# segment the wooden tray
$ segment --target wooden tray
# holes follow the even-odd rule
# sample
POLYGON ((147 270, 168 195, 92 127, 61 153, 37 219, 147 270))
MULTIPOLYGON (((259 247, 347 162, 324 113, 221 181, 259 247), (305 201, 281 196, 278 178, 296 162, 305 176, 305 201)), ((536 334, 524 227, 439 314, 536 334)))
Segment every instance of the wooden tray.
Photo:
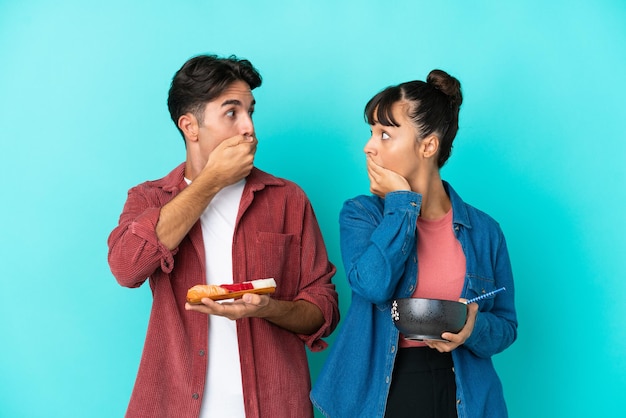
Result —
MULTIPOLYGON (((267 288, 251 289, 240 291, 231 292, 224 294, 209 296, 209 298, 216 301, 218 300, 237 299, 241 298, 244 294, 248 293, 259 294, 270 294, 275 292, 276 287, 269 287, 267 288)), ((194 304, 201 304, 201 302, 189 302, 187 303, 194 304)))

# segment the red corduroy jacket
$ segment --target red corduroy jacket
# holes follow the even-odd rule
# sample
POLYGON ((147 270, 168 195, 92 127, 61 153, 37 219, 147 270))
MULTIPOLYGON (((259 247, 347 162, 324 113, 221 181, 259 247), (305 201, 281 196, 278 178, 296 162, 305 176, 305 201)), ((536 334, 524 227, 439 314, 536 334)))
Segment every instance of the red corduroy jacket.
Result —
MULTIPOLYGON (((276 293, 271 296, 283 300, 306 300, 319 307, 325 319, 323 326, 313 335, 297 335, 258 317, 237 320, 237 328, 246 416, 275 418, 286 417, 313 417, 309 398, 310 380, 305 344, 313 351, 323 350, 327 345, 321 339, 333 331, 339 320, 337 293, 331 279, 336 270, 329 260, 314 212, 304 192, 295 183, 277 178, 255 168, 248 177, 241 201, 233 238, 233 269, 234 283, 273 276, 277 283, 276 293)), ((199 220, 177 248, 171 252, 158 241, 155 230, 161 208, 186 186, 183 163, 164 178, 143 183, 130 190, 118 224, 109 237, 109 264, 113 274, 122 286, 139 287, 148 277, 153 296, 153 303, 142 357, 126 417, 198 417, 204 389, 207 364, 208 319, 206 315, 184 310, 187 289, 205 281, 205 259, 201 228, 199 220)))

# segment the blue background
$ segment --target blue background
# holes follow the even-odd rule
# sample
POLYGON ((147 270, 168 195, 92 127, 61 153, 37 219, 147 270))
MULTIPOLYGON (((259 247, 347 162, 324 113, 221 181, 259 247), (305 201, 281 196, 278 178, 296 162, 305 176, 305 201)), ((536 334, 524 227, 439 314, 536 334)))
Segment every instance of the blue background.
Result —
MULTIPOLYGON (((184 159, 184 145, 167 113, 166 97, 171 77, 187 58, 200 53, 235 54, 249 59, 262 71, 264 85, 256 91, 257 166, 300 183, 313 202, 332 260, 339 266, 336 277, 342 312, 346 312, 350 299, 338 248, 338 214, 344 199, 369 191, 362 152, 369 130, 361 113, 367 100, 385 86, 413 79, 424 79, 432 68, 441 68, 460 78, 465 96, 454 154, 442 173, 466 200, 499 219, 507 237, 516 279, 520 338, 510 349, 495 357, 512 417, 557 417, 615 416, 621 408, 626 381, 626 306, 625 231, 626 185, 624 121, 626 117, 626 4, 623 0, 425 1, 221 1, 196 0, 158 1, 0 0, 0 122, 2 190, 0 256, 0 417, 120 417, 124 413, 140 359, 151 302, 148 286, 133 291, 117 285, 108 268, 106 240, 121 211, 127 189, 143 180, 159 178, 184 159)), ((314 380, 327 353, 309 355, 314 380)))

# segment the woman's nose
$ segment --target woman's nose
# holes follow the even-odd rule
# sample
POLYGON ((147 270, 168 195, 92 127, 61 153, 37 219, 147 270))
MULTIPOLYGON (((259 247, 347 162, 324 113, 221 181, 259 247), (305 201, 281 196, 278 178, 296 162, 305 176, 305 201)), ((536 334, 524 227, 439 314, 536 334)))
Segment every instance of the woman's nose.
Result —
POLYGON ((364 153, 368 155, 373 154, 371 155, 375 155, 376 154, 376 150, 374 142, 373 137, 370 137, 370 138, 367 142, 364 148, 364 153))

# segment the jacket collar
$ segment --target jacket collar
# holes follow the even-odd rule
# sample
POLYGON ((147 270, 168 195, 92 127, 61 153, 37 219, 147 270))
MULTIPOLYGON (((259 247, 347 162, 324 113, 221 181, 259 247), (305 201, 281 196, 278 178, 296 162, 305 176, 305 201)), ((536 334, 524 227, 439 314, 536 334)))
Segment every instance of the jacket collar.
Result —
POLYGON ((173 170, 166 176, 160 179, 155 181, 155 185, 161 187, 164 191, 169 192, 176 194, 187 186, 187 184, 184 179, 185 163, 182 163, 173 170))
MULTIPOLYGON (((246 189, 250 190, 253 192, 260 190, 268 186, 285 186, 285 180, 276 177, 268 173, 254 167, 246 179, 246 189)), ((176 194, 185 188, 187 184, 184 178, 185 163, 182 163, 166 176, 161 179, 154 181, 154 185, 160 187, 165 191, 176 194)))
POLYGON ((254 167, 246 179, 246 187, 254 192, 262 189, 268 186, 285 186, 285 180, 276 177, 268 173, 254 167))
POLYGON ((453 215, 453 223, 456 225, 462 225, 467 228, 472 228, 466 204, 455 191, 449 183, 445 181, 443 181, 444 188, 450 199, 452 205, 453 215))

